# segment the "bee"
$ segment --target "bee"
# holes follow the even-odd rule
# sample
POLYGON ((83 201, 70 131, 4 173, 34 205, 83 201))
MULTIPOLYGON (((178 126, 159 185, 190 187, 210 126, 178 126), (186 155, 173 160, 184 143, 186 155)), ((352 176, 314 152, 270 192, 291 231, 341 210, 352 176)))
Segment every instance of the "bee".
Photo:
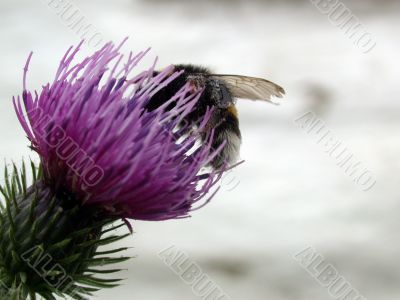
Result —
POLYGON ((233 164, 238 160, 242 138, 239 126, 239 119, 237 110, 235 106, 237 98, 253 100, 258 100, 265 101, 277 104, 271 100, 272 96, 282 98, 285 93, 284 89, 276 84, 265 79, 245 76, 216 74, 212 73, 208 68, 187 64, 174 65, 174 71, 184 71, 181 75, 151 97, 146 106, 147 110, 155 110, 171 98, 188 82, 189 82, 197 88, 203 88, 202 93, 193 112, 188 115, 185 121, 194 127, 198 126, 200 122, 206 113, 208 108, 213 107, 212 113, 205 127, 202 137, 204 142, 207 132, 214 129, 214 134, 212 142, 212 150, 219 149, 223 143, 225 144, 216 157, 211 161, 210 166, 217 170, 224 166, 233 164))

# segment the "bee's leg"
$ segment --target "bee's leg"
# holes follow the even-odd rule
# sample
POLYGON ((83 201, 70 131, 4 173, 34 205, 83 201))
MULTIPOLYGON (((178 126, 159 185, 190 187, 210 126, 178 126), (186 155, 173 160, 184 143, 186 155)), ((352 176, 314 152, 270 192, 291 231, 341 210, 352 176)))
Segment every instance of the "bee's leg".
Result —
POLYGON ((214 137, 212 143, 212 149, 216 151, 225 141, 225 144, 223 148, 213 160, 210 164, 214 169, 218 169, 225 165, 230 165, 235 163, 239 156, 241 141, 241 135, 239 127, 239 120, 238 120, 236 108, 233 105, 225 109, 216 109, 211 117, 207 126, 208 130, 214 129, 214 137))

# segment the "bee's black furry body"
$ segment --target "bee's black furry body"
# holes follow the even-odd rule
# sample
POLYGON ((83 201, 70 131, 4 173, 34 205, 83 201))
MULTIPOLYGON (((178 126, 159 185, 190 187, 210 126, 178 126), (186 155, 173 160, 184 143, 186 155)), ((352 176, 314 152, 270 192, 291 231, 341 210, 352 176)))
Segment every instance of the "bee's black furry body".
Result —
MULTIPOLYGON (((225 141, 225 146, 219 154, 210 164, 215 168, 219 168, 225 164, 229 164, 234 163, 238 154, 241 141, 241 135, 239 127, 239 122, 234 104, 236 104, 229 90, 223 82, 219 80, 212 79, 211 73, 207 68, 191 65, 175 65, 175 71, 184 70, 182 74, 152 97, 146 106, 147 109, 152 110, 156 109, 174 96, 187 82, 191 82, 204 88, 194 111, 188 115, 185 121, 194 126, 198 126, 203 119, 208 107, 214 107, 213 112, 206 126, 207 133, 214 128, 213 149, 218 149, 225 141)), ((166 109, 174 109, 173 104, 166 109)))

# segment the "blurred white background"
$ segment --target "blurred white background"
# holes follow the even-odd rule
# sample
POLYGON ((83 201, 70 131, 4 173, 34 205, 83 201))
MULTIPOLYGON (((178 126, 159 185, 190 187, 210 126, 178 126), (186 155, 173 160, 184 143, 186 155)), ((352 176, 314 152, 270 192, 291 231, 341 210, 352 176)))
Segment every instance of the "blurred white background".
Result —
MULTIPOLYGON (((241 156, 246 162, 234 171, 235 184, 222 184, 222 190, 207 207, 194 213, 191 219, 158 223, 134 222, 135 234, 123 242, 132 245, 129 254, 137 257, 124 265, 128 270, 121 275, 126 279, 121 287, 97 293, 95 299, 141 299, 152 300, 201 299, 192 293, 191 289, 158 258, 157 253, 171 244, 186 252, 232 299, 315 300, 331 299, 326 288, 322 287, 293 258, 294 254, 309 246, 315 247, 366 299, 395 300, 400 299, 400 199, 399 195, 400 175, 400 98, 400 60, 400 5, 399 1, 349 1, 345 2, 378 43, 370 53, 365 54, 338 28, 309 1, 224 1, 88 0, 74 2, 80 13, 100 32, 105 41, 119 41, 130 35, 123 52, 138 51, 151 46, 153 50, 145 62, 149 63, 158 55, 160 66, 189 62, 209 66, 218 72, 250 75, 264 77, 280 84, 288 93, 281 106, 242 101, 238 103, 243 139, 241 156), (316 112, 326 125, 373 174, 378 182, 370 191, 362 191, 313 138, 295 125, 293 120, 311 110, 316 112)), ((53 78, 58 63, 68 47, 79 42, 80 36, 66 26, 49 0, 36 1, 1 0, 0 5, 0 157, 18 162, 23 157, 37 158, 27 147, 28 143, 13 111, 11 96, 20 94, 22 87, 22 68, 29 52, 34 51, 28 79, 29 89, 38 89, 53 78)), ((85 47, 83 53, 89 54, 95 48, 85 47)), ((2 158, 0 171, 5 163, 2 158)))

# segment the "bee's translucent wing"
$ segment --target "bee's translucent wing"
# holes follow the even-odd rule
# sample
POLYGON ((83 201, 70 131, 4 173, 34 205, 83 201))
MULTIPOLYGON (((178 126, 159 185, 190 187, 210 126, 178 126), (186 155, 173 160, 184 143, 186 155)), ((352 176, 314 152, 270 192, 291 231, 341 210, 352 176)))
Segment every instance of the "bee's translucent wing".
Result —
POLYGON ((213 74, 212 77, 216 79, 221 80, 226 83, 227 86, 231 92, 234 97, 247 99, 254 100, 258 100, 270 102, 274 104, 279 104, 271 100, 272 96, 282 98, 285 93, 284 89, 276 84, 265 79, 238 75, 233 75, 213 74))

